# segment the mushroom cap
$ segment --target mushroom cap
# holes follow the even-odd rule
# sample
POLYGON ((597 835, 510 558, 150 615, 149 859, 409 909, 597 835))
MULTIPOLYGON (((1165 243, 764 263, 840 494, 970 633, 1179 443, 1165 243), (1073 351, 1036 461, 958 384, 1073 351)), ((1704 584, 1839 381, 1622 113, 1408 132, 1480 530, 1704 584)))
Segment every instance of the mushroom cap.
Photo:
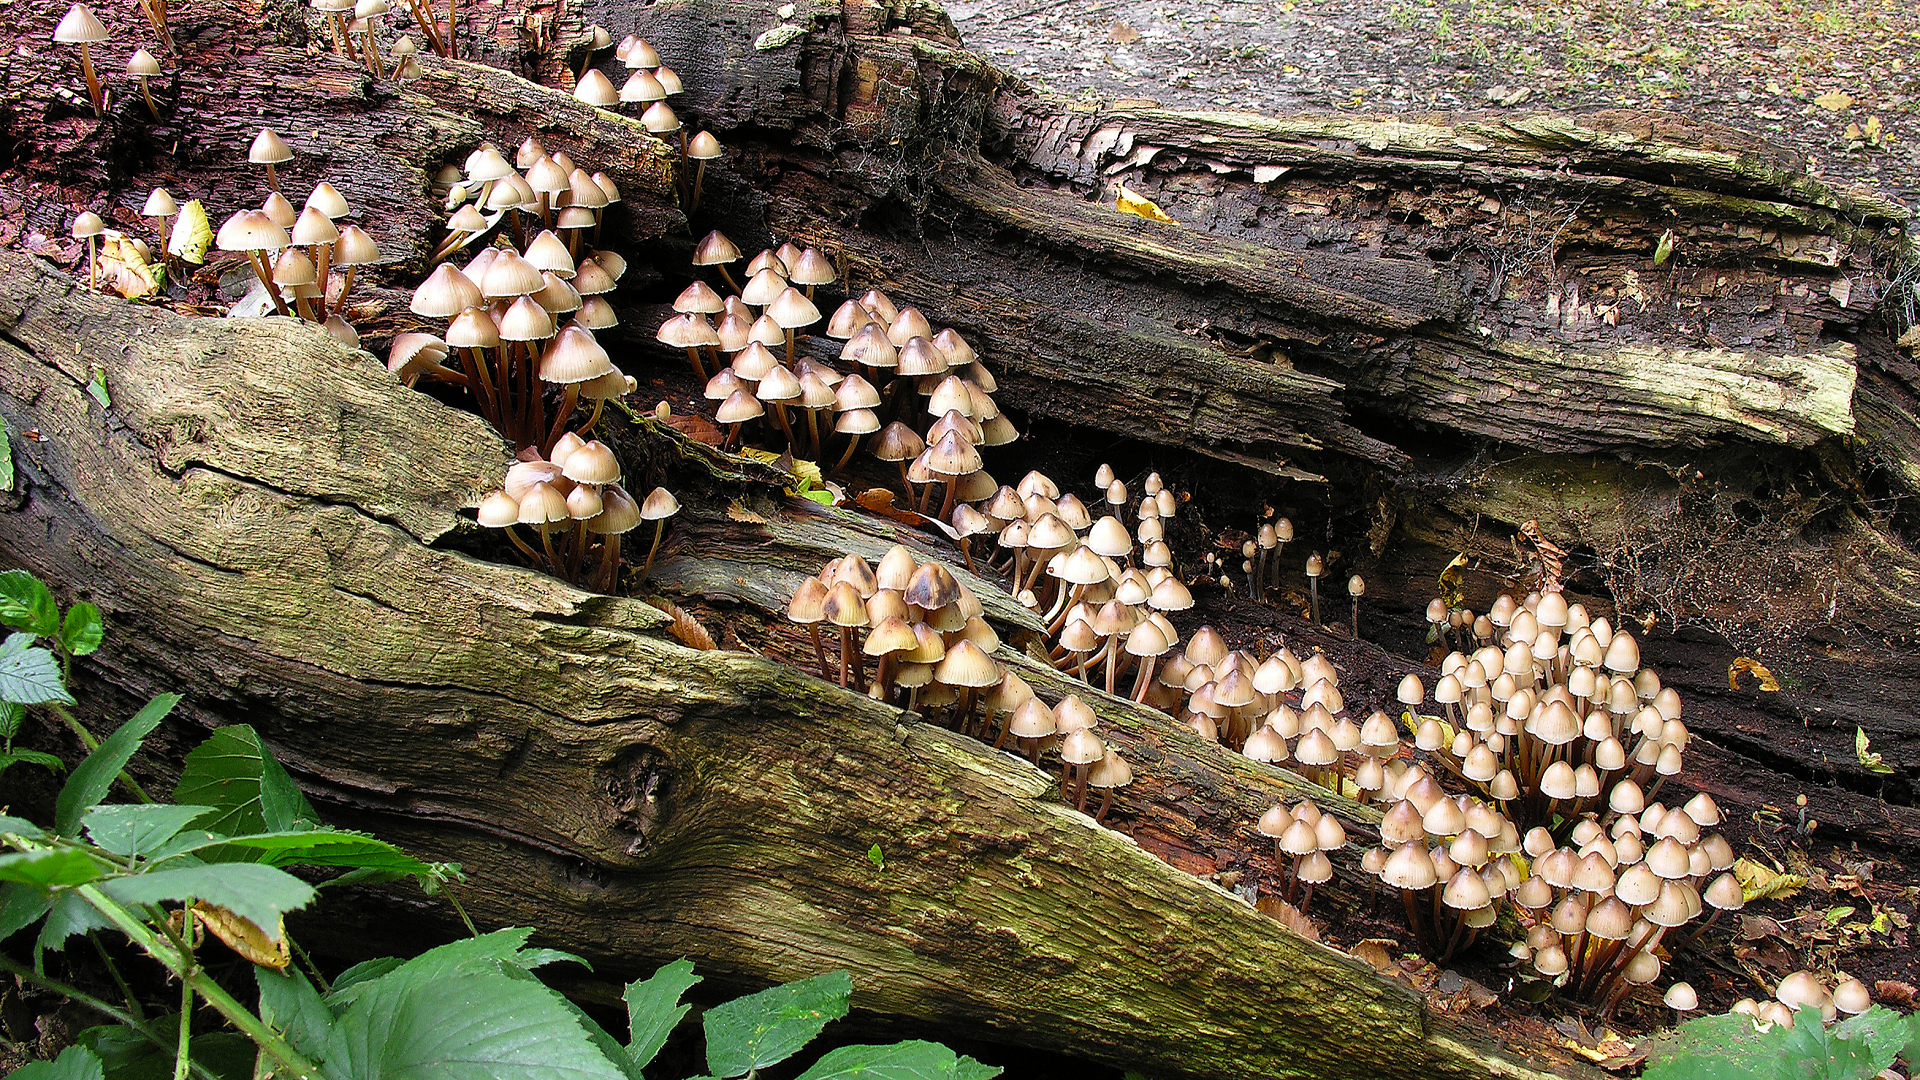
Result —
POLYGON ((669 134, 680 129, 682 123, 672 109, 664 100, 653 102, 642 115, 641 120, 642 126, 649 132, 656 135, 669 134))
POLYGON ((141 211, 142 216, 155 217, 169 217, 178 213, 179 207, 173 196, 164 187, 156 187, 151 191, 141 211))
POLYGON ((542 353, 540 360, 539 375, 542 381, 560 384, 583 383, 617 370, 604 350, 589 331, 581 327, 570 325, 557 334, 542 353))
POLYGON ((655 69, 655 75, 668 95, 681 93, 684 89, 682 79, 669 67, 662 65, 655 69))
POLYGON ((1680 981, 1672 984, 1664 994, 1663 1001, 1668 1007, 1680 1012, 1694 1011, 1699 1005, 1697 993, 1690 983, 1680 981))
POLYGON ((137 50, 128 60, 126 70, 129 75, 141 79, 157 76, 162 73, 158 60, 142 47, 137 50))
POLYGON ((340 232, 328 215, 309 204, 296 220, 290 232, 291 244, 298 246, 308 246, 332 243, 339 238, 340 232))
POLYGON ((270 129, 262 128, 251 143, 248 156, 250 163, 257 164, 280 164, 293 159, 293 152, 286 142, 270 129))
POLYGON ((517 500, 503 491, 495 491, 483 498, 477 510, 477 523, 489 528, 501 528, 517 523, 519 519, 519 508, 517 500))
POLYGON ((714 230, 705 236, 696 247, 692 263, 697 266, 718 265, 739 261, 741 254, 739 248, 721 232, 714 230))
POLYGON ((660 66, 661 59, 657 51, 644 40, 631 35, 622 41, 622 49, 618 56, 628 68, 655 68, 660 66))
POLYGON ((298 247, 290 247, 280 253, 272 268, 272 279, 276 285, 285 286, 310 285, 315 283, 317 271, 312 259, 298 247))
POLYGON ((774 297, 765 314, 783 329, 795 329, 811 325, 821 319, 821 314, 817 307, 798 290, 789 286, 774 297))
POLYGON ((449 263, 442 263, 432 272, 427 280, 414 290, 409 310, 426 318, 452 318, 469 309, 479 307, 484 301, 479 287, 464 274, 449 263))
POLYGON ((447 353, 446 344, 439 338, 431 334, 415 332, 396 334, 391 343, 388 364, 388 371, 399 379, 439 368, 447 353))
POLYGON ((261 210, 243 210, 229 217, 216 234, 216 244, 223 251, 274 250, 288 247, 290 242, 286 231, 274 222, 266 212, 261 210))
POLYGON ((304 206, 318 211, 331 220, 351 215, 351 208, 345 199, 334 186, 324 180, 317 183, 305 201, 304 206))
POLYGON ((543 525, 570 520, 572 516, 565 497, 555 486, 542 481, 533 484, 519 500, 519 524, 543 525))
POLYGON ((579 80, 574 89, 574 95, 576 99, 599 108, 610 108, 618 104, 620 100, 619 93, 604 73, 595 68, 589 68, 584 76, 579 80))
POLYGON ((1106 756, 1107 749, 1104 743, 1087 728, 1081 728, 1070 732, 1062 743, 1061 752, 1063 762, 1072 765, 1085 765, 1094 763, 1106 756))
POLYGON ((109 35, 108 29, 85 4, 75 3, 60 20, 54 32, 53 40, 58 43, 69 44, 94 43, 106 40, 109 35))
POLYGON ((663 487, 655 487, 646 497, 641 506, 640 515, 643 520, 662 520, 674 516, 680 510, 680 503, 674 495, 663 487))
POLYGON ((623 102, 650 103, 664 100, 666 92, 657 79, 648 70, 634 70, 624 82, 618 92, 618 99, 623 102))
POLYGON ((1872 1004, 1871 992, 1859 978, 1848 978, 1835 987, 1832 993, 1832 1000, 1838 1011, 1852 1015, 1866 1011, 1872 1004))
POLYGON ((599 440, 582 442, 563 455, 561 444, 556 444, 553 451, 553 460, 562 465, 562 474, 568 479, 580 484, 601 485, 617 482, 621 479, 621 467, 611 448, 599 440))
POLYGON ((687 155, 689 159, 699 161, 716 159, 724 156, 724 149, 718 140, 710 132, 702 130, 689 141, 687 155))
POLYGON ((72 224, 71 235, 78 240, 97 236, 103 233, 106 227, 103 219, 97 214, 91 211, 83 211, 76 215, 72 224))

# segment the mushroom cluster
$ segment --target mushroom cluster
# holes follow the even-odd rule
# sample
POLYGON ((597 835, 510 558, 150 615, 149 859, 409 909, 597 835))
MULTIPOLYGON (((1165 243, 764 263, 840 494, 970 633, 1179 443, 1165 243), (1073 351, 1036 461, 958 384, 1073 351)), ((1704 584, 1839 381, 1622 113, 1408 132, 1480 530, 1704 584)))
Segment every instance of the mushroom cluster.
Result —
MULTIPOLYGON (((327 22, 335 53, 363 66, 376 79, 407 83, 422 75, 417 58, 418 48, 408 34, 398 34, 383 56, 380 38, 380 22, 394 13, 391 0, 309 0, 309 6, 327 22)), ((447 21, 439 21, 429 0, 406 0, 409 14, 431 50, 439 56, 454 56, 457 21, 457 0, 451 0, 447 21)))
POLYGON ((1323 812, 1309 799, 1303 799, 1291 808, 1279 803, 1264 813, 1256 826, 1260 834, 1274 839, 1275 865, 1287 869, 1275 888, 1282 899, 1304 913, 1311 901, 1314 886, 1331 879, 1333 872, 1329 854, 1344 847, 1347 839, 1344 828, 1336 818, 1323 812))
MULTIPOLYGON (((1793 1028, 1798 1023, 1811 1022, 1816 1016, 1821 1024, 1832 1024, 1841 1014, 1856 1015, 1872 1008, 1872 991, 1858 978, 1850 977, 1840 980, 1830 989, 1818 975, 1806 970, 1798 970, 1782 978, 1776 987, 1773 999, 1763 1003, 1744 997, 1732 1004, 1731 1012, 1753 1017, 1757 1023, 1793 1028)), ((1670 999, 1669 1006, 1683 1012, 1697 1005, 1697 996, 1693 1005, 1685 1005, 1684 1001, 1678 1005, 1670 999)), ((1675 988, 1688 985, 1676 982, 1675 988)))
POLYGON ((1402 682, 1399 697, 1415 726, 1415 743, 1461 783, 1491 801, 1523 828, 1579 819, 1582 814, 1633 813, 1680 769, 1688 737, 1677 692, 1662 687, 1657 673, 1642 668, 1635 638, 1551 590, 1517 601, 1503 593, 1485 616, 1463 619, 1466 628, 1486 624, 1473 653, 1454 651, 1445 658, 1431 696, 1445 716, 1420 714, 1426 690, 1413 675, 1402 682))
POLYGON ((569 431, 558 440, 546 458, 529 449, 507 472, 503 489, 484 497, 477 512, 480 525, 502 530, 529 562, 561 578, 610 593, 618 582, 622 536, 650 520, 656 527, 641 577, 645 578, 658 551, 667 519, 679 511, 679 501, 664 488, 656 488, 638 502, 619 484, 623 473, 611 448, 598 441, 586 441, 569 431), (536 549, 515 530, 521 524, 536 530, 540 546, 536 549))
POLYGON ((821 460, 836 436, 846 440, 838 461, 844 467, 864 437, 873 456, 898 464, 909 497, 931 514, 935 488, 944 492, 937 516, 946 520, 959 504, 987 499, 999 487, 984 468, 979 450, 1014 442, 1019 433, 991 399, 997 382, 964 339, 951 329, 935 330, 915 308, 899 309, 877 289, 841 304, 827 321, 825 336, 843 342, 837 357, 852 370, 844 374, 828 359, 802 354, 798 344, 823 316, 813 300, 817 287, 838 280, 832 263, 821 251, 785 244, 748 260, 743 287, 727 268, 743 254, 726 236, 714 231, 696 247, 694 266, 718 268, 730 296, 698 280, 681 293, 656 335, 658 341, 685 352, 733 445, 752 424, 800 452, 821 460))
POLYGON ((1521 866, 1508 856, 1520 850, 1521 838, 1514 824, 1485 801, 1465 795, 1450 795, 1422 768, 1395 761, 1388 766, 1386 792, 1391 801, 1380 825, 1381 845, 1363 856, 1361 868, 1401 894, 1408 921, 1421 952, 1442 963, 1448 960, 1497 921, 1499 903, 1525 880, 1521 866))
MULTIPOLYGON (((293 315, 323 325, 329 333, 350 346, 358 346, 358 335, 342 316, 358 269, 381 258, 377 243, 359 225, 338 223, 355 215, 350 205, 329 182, 317 182, 298 212, 280 190, 280 179, 276 167, 294 159, 293 150, 271 129, 261 129, 249 148, 249 161, 264 167, 270 191, 259 208, 237 211, 222 224, 214 239, 220 250, 243 253, 276 313, 293 315)), ((156 189, 142 212, 163 222, 179 207, 163 189, 156 189)))
POLYGON ((1059 747, 1062 793, 1084 811, 1089 786, 1104 792, 1095 819, 1104 819, 1114 789, 1132 783, 1132 771, 1124 760, 1090 730, 1098 724, 1093 710, 1073 694, 1051 706, 1036 696, 1026 681, 992 657, 1000 639, 985 621, 979 600, 939 561, 920 561, 904 546, 895 545, 873 566, 856 553, 831 561, 797 588, 787 607, 787 619, 807 629, 823 678, 835 678, 842 687, 866 685, 869 697, 941 719, 951 728, 1006 750, 1009 741, 1037 765, 1043 752, 1059 747), (822 638, 823 626, 838 630, 838 663, 829 662, 822 638), (872 681, 867 680, 865 657, 874 658, 872 681))
POLYGON ((456 204, 443 257, 484 237, 493 237, 462 268, 443 261, 413 293, 410 310, 423 318, 447 321, 442 334, 415 333, 396 335, 388 366, 401 379, 433 378, 468 387, 481 414, 515 446, 551 455, 582 405, 590 411, 576 431, 584 438, 597 423, 605 402, 629 393, 634 383, 615 367, 594 334, 618 323, 607 297, 626 270, 626 259, 610 251, 584 251, 604 209, 618 200, 618 190, 604 174, 590 174, 560 151, 549 155, 536 139, 528 138, 516 153, 517 170, 493 144, 483 144, 465 160, 466 183, 455 185, 449 199, 456 204))

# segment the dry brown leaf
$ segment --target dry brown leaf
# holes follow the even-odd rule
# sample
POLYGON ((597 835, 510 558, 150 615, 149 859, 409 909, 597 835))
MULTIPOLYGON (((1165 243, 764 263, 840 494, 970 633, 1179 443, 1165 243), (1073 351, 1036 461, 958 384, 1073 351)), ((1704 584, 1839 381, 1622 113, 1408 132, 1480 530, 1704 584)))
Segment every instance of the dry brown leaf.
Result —
POLYGON ((723 434, 706 418, 696 413, 670 413, 664 416, 656 414, 656 419, 693 440, 709 446, 720 447, 725 441, 723 434))
POLYGON ((1821 94, 1813 99, 1813 103, 1830 112, 1842 112, 1853 104, 1854 100, 1848 93, 1838 90, 1832 90, 1821 94))
POLYGON ((1536 520, 1530 520, 1519 527, 1519 532, 1533 547, 1540 565, 1540 572, 1544 583, 1557 586, 1564 576, 1564 562, 1567 552, 1545 539, 1536 520))
POLYGON ((711 635, 692 615, 669 600, 662 597, 648 599, 649 604, 666 613, 673 619, 668 630, 675 638, 688 647, 701 650, 714 650, 718 647, 711 635))
POLYGON ((271 934, 250 920, 238 915, 226 908, 199 901, 191 908, 197 921, 238 955, 260 966, 283 970, 290 965, 290 953, 283 922, 278 922, 271 934))
POLYGON ((1142 36, 1140 32, 1123 21, 1115 21, 1110 28, 1106 39, 1108 43, 1118 45, 1130 45, 1139 42, 1142 36))
POLYGON ((1397 942, 1387 939, 1364 939, 1353 947, 1352 954, 1370 965, 1380 974, 1391 976, 1400 971, 1388 948, 1397 946, 1397 942))
POLYGON ((743 523, 754 524, 766 524, 766 518, 750 510, 741 501, 734 500, 729 502, 725 512, 730 520, 743 523))
POLYGON ((1257 900, 1256 909, 1268 915, 1299 936, 1315 943, 1321 941, 1318 929, 1309 918, 1290 904, 1277 898, 1263 895, 1257 900))
POLYGON ((1781 690, 1781 685, 1775 677, 1768 669, 1749 657, 1739 656, 1731 663, 1728 670, 1728 675, 1730 690, 1737 691, 1741 689, 1737 676, 1744 671, 1757 677, 1760 691, 1777 692, 1781 690))
POLYGON ((886 489, 875 488, 861 492, 855 499, 856 503, 863 508, 878 515, 907 525, 920 526, 923 522, 922 516, 911 511, 901 509, 895 506, 895 493, 886 489))

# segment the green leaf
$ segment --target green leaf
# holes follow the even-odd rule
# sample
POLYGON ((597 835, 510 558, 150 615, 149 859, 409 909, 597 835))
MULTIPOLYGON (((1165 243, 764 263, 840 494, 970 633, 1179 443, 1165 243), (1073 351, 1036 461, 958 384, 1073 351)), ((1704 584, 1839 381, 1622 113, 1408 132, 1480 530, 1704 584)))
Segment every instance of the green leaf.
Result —
POLYGON ((557 993, 532 979, 515 979, 496 969, 470 971, 429 982, 395 978, 399 971, 364 984, 366 991, 335 1024, 327 1059, 332 1070, 355 1080, 574 1080, 629 1080, 594 1044, 557 993))
POLYGON ((111 854, 124 858, 147 855, 172 838, 193 821, 212 812, 207 806, 148 805, 103 805, 91 807, 83 816, 82 824, 94 844, 111 854))
POLYGON ((62 951, 71 937, 94 930, 110 928, 113 923, 76 892, 69 890, 53 894, 40 933, 37 937, 37 947, 44 950, 62 951))
POLYGON ((1657 243, 1653 258, 1653 265, 1657 267, 1662 265, 1671 255, 1675 246, 1675 238, 1672 229, 1668 229, 1662 234, 1657 243))
POLYGON ((97 365, 92 368, 92 375, 87 388, 88 393, 104 408, 111 408, 112 402, 106 382, 105 369, 97 365))
POLYGON ((71 704, 75 701, 67 690, 57 660, 51 652, 42 648, 28 648, 0 657, 0 700, 26 705, 55 702, 71 704))
POLYGON ((39 765, 55 772, 63 771, 66 765, 56 756, 40 751, 23 748, 18 748, 11 752, 0 752, 0 771, 13 764, 20 763, 39 765))
POLYGON ((273 1029, 284 1034, 303 1055, 323 1063, 331 1050, 336 1017, 306 977, 295 967, 280 973, 255 964, 254 973, 259 992, 260 1016, 273 1029))
POLYGON ((0 493, 12 492, 14 485, 14 467, 9 434, 4 418, 0 416, 0 493))
POLYGON ((554 963, 570 962, 579 964, 587 968, 590 973, 593 969, 592 965, 583 958, 563 950, 536 948, 522 951, 512 958, 517 966, 529 971, 554 963))
POLYGON ((820 1033, 827 1023, 846 1015, 852 987, 850 974, 842 970, 779 986, 709 1009, 704 1016, 708 1069, 716 1076, 726 1078, 740 1076, 786 1059, 820 1033))
POLYGON ((1855 745, 1857 758, 1861 766, 1869 772, 1886 775, 1890 775, 1896 772, 1894 768, 1885 764, 1881 753, 1870 751, 1870 741, 1863 728, 1857 727, 1855 745))
POLYGON ((25 714, 24 708, 21 704, 10 701, 0 701, 0 743, 10 741, 17 733, 25 714))
POLYGON ((333 980, 332 986, 333 992, 337 994, 347 988, 361 982, 375 979, 401 966, 406 962, 403 958, 393 957, 385 957, 362 962, 349 967, 333 980))
POLYGON ((74 656, 89 655, 97 650, 104 638, 104 624, 99 611, 95 605, 80 601, 69 608, 61 627, 59 638, 63 648, 74 656))
POLYGON ((0 814, 0 835, 10 834, 27 839, 36 840, 44 838, 45 834, 41 828, 33 823, 24 819, 0 814))
POLYGON ((623 995, 628 1011, 630 1040, 626 1051, 630 1065, 636 1070, 643 1069, 652 1061, 672 1031, 684 1017, 691 1007, 679 1003, 684 992, 702 980, 693 973, 692 961, 682 958, 661 967, 648 979, 627 984, 623 995))
POLYGON ((188 854, 208 863, 252 862, 275 867, 302 865, 375 870, 395 876, 422 876, 430 873, 429 865, 406 854, 393 845, 364 834, 341 830, 317 829, 230 837, 210 837, 204 845, 170 848, 169 857, 188 854))
POLYGON ((20 930, 33 924, 46 914, 53 900, 43 889, 17 882, 0 883, 0 942, 4 940, 20 930))
POLYGON ((1688 1021, 1651 1053, 1643 1080, 1868 1080, 1890 1065, 1903 1041, 1912 1037, 1908 1019, 1877 1006, 1828 1030, 1814 1010, 1801 1010, 1792 1029, 1775 1025, 1762 1032, 1751 1018, 1734 1013, 1688 1021))
POLYGON ((851 1078, 871 1078, 875 1080, 990 1080, 1004 1071, 961 1056, 941 1044, 923 1041, 906 1041, 890 1045, 852 1045, 838 1048, 828 1053, 800 1076, 797 1080, 847 1080, 851 1078))
POLYGON ((230 863, 162 870, 107 880, 100 885, 102 892, 124 904, 145 904, 199 899, 226 908, 257 925, 271 940, 278 940, 281 915, 306 906, 314 897, 313 887, 280 869, 252 864, 230 863))
MULTIPOLYGON (((105 1065, 105 1080, 171 1080, 174 1069, 174 1046, 177 1035, 177 1013, 150 1019, 147 1026, 164 1045, 158 1045, 132 1029, 114 1024, 90 1028, 79 1035, 79 1044, 94 1051, 105 1065)), ((250 1039, 230 1032, 197 1031, 192 1034, 190 1056, 221 1080, 250 1080, 257 1049, 250 1039)))
POLYGON ((870 863, 878 869, 885 870, 885 862, 883 853, 879 843, 874 843, 867 852, 867 857, 870 863))
POLYGON ((69 1046, 52 1062, 41 1061, 28 1063, 9 1074, 7 1080, 104 1080, 104 1070, 100 1059, 91 1051, 79 1046, 69 1046))
POLYGON ((204 825, 210 832, 234 836, 289 831, 318 824, 319 817, 282 768, 264 748, 256 731, 249 725, 231 725, 217 729, 188 755, 174 797, 177 803, 213 806, 221 814, 204 825))
POLYGON ((0 855, 0 881, 13 881, 43 889, 66 887, 87 883, 101 876, 101 867, 82 849, 57 847, 0 855))
POLYGON ((59 836, 76 836, 83 814, 101 801, 109 792, 115 780, 149 733, 168 715, 181 698, 179 694, 163 694, 157 696, 99 745, 73 772, 56 800, 55 831, 59 836))
POLYGON ((353 1003, 372 986, 382 983, 389 984, 425 985, 471 971, 495 970, 498 963, 512 963, 532 933, 531 928, 507 928, 477 937, 465 938, 434 948, 399 965, 381 978, 336 987, 328 998, 329 1004, 336 1006, 353 1003))
POLYGON ((1883 1007, 1875 1006, 1867 1011, 1840 1021, 1827 1031, 1829 1044, 1826 1051, 1842 1059, 1863 1063, 1867 1068, 1862 1077, 1872 1077, 1892 1065, 1896 1057, 1911 1038, 1920 1035, 1920 1018, 1901 1015, 1883 1007))
POLYGON ((28 571, 16 569, 0 572, 0 623, 42 637, 54 637, 60 627, 57 605, 48 587, 28 571))

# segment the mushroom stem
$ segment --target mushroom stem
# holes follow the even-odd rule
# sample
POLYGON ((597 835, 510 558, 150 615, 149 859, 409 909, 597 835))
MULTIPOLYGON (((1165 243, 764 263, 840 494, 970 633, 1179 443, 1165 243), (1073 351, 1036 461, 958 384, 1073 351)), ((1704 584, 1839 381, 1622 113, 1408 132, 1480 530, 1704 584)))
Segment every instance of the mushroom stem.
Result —
POLYGON ((614 533, 606 536, 604 540, 600 575, 601 586, 600 591, 611 594, 617 586, 621 539, 620 534, 614 533))
POLYGON ((457 10, 458 0, 449 0, 449 10, 447 26, 447 51, 445 55, 449 57, 457 57, 457 10))
POLYGON ((148 78, 143 76, 138 79, 142 96, 151 114, 156 121, 160 120, 156 105, 150 94, 148 78))
POLYGON ((736 295, 741 294, 743 290, 724 265, 717 265, 716 267, 724 280, 736 295))
POLYGON ((498 400, 498 393, 495 389, 483 350, 476 347, 470 347, 464 350, 473 373, 477 375, 477 384, 481 392, 479 404, 484 418, 499 427, 500 406, 498 400))
POLYGON ((264 163, 264 167, 266 171, 270 189, 277 193, 279 190, 277 172, 273 163, 264 163))
POLYGON ((1117 635, 1108 641, 1105 665, 1105 689, 1108 694, 1115 693, 1117 667, 1117 656, 1120 651, 1116 646, 1118 639, 1117 635))
POLYGON ((1676 954, 1689 946, 1699 939, 1714 926, 1721 914, 1721 909, 1715 908, 1706 920, 1691 934, 1683 941, 1669 950, 1676 954))
POLYGON ((552 544, 550 524, 541 521, 539 529, 545 554, 555 574, 562 575, 564 565, 558 557, 552 544))
POLYGON ((735 422, 730 427, 729 433, 722 449, 729 449, 738 444, 741 432, 742 422, 735 422))
POLYGON ((1076 780, 1074 804, 1077 810, 1084 812, 1086 801, 1087 782, 1091 769, 1091 764, 1075 766, 1076 780))
POLYGON ((844 470, 854 455, 861 439, 858 433, 850 436, 847 447, 834 467, 835 472, 844 470))
POLYGON ((840 662, 839 685, 843 687, 849 686, 850 674, 850 663, 852 651, 852 629, 843 625, 840 629, 840 662))
POLYGON ((1320 612, 1317 588, 1317 577, 1309 576, 1311 603, 1311 622, 1316 626, 1320 625, 1320 612))
POLYGON ((705 373, 705 369, 696 347, 689 346, 685 348, 690 365, 698 378, 704 383, 708 377, 705 373))
POLYGON ((828 663, 825 657, 818 622, 808 624, 809 635, 816 653, 822 679, 828 677, 829 672, 828 663))
POLYGON ((1111 808, 1113 787, 1102 788, 1102 795, 1100 805, 1093 819, 1098 823, 1103 822, 1105 816, 1111 808))
POLYGON ((277 314, 285 316, 289 311, 284 299, 273 281, 263 252, 248 251, 248 258, 256 273, 274 304, 277 314))
MULTIPOLYGON (((702 159, 697 163, 695 179, 687 212, 689 216, 697 210, 701 197, 704 174, 706 167, 706 160, 702 159)), ((808 286, 808 293, 812 292, 812 286, 808 286)))
POLYGON ((540 557, 538 553, 520 537, 514 527, 510 523, 504 530, 507 536, 520 551, 531 561, 537 563, 540 557))
POLYGON ((163 216, 156 219, 159 242, 159 250, 163 267, 171 267, 172 258, 169 248, 169 218, 163 216))
POLYGON ((104 94, 90 57, 89 44, 83 40, 80 44, 80 57, 83 74, 89 93, 91 102, 98 117, 104 117, 104 94))
POLYGON ((788 421, 784 404, 780 402, 774 402, 774 412, 780 427, 786 435, 790 448, 796 443, 793 433, 788 421))
POLYGON ((971 573, 979 573, 970 552, 970 537, 963 536, 958 539, 958 545, 962 553, 967 570, 971 573))
POLYGON ((364 46, 369 68, 378 80, 385 81, 387 77, 384 61, 380 55, 375 27, 372 19, 368 19, 364 31, 365 37, 364 46))
POLYGON ((588 419, 576 432, 583 438, 596 426, 601 416, 604 407, 605 399, 596 399, 588 419))
POLYGON ((348 296, 354 283, 357 267, 349 264, 344 275, 342 292, 338 304, 333 309, 337 312, 345 312, 348 296))
POLYGON ((1152 677, 1158 657, 1149 654, 1143 661, 1136 678, 1136 683, 1131 697, 1134 701, 1143 703, 1151 686, 1152 677))
POLYGON ((577 407, 579 396, 579 384, 571 383, 566 385, 561 405, 556 414, 554 422, 542 446, 544 452, 550 449, 565 432, 568 420, 577 407))
POLYGON ((940 517, 943 522, 951 519, 956 500, 958 476, 945 479, 945 492, 940 513, 940 517))
POLYGON ((789 327, 784 330, 786 341, 786 365, 790 370, 794 365, 795 339, 794 328, 789 327))
POLYGON ((823 448, 820 431, 818 411, 812 408, 804 408, 813 456, 817 459, 823 448))
POLYGON ((1359 641, 1358 624, 1358 617, 1360 604, 1357 596, 1352 600, 1351 619, 1351 626, 1354 640, 1359 641))
POLYGON ((666 522, 666 518, 656 519, 656 529, 654 538, 647 557, 643 565, 640 575, 642 580, 646 580, 662 539, 666 522))
POLYGON ((1308 882, 1305 886, 1305 890, 1301 900, 1297 907, 1301 914, 1305 914, 1312 898, 1314 886, 1312 882, 1308 882))
POLYGON ((87 238, 88 246, 88 258, 89 278, 88 285, 90 289, 97 289, 97 235, 92 235, 87 238))

